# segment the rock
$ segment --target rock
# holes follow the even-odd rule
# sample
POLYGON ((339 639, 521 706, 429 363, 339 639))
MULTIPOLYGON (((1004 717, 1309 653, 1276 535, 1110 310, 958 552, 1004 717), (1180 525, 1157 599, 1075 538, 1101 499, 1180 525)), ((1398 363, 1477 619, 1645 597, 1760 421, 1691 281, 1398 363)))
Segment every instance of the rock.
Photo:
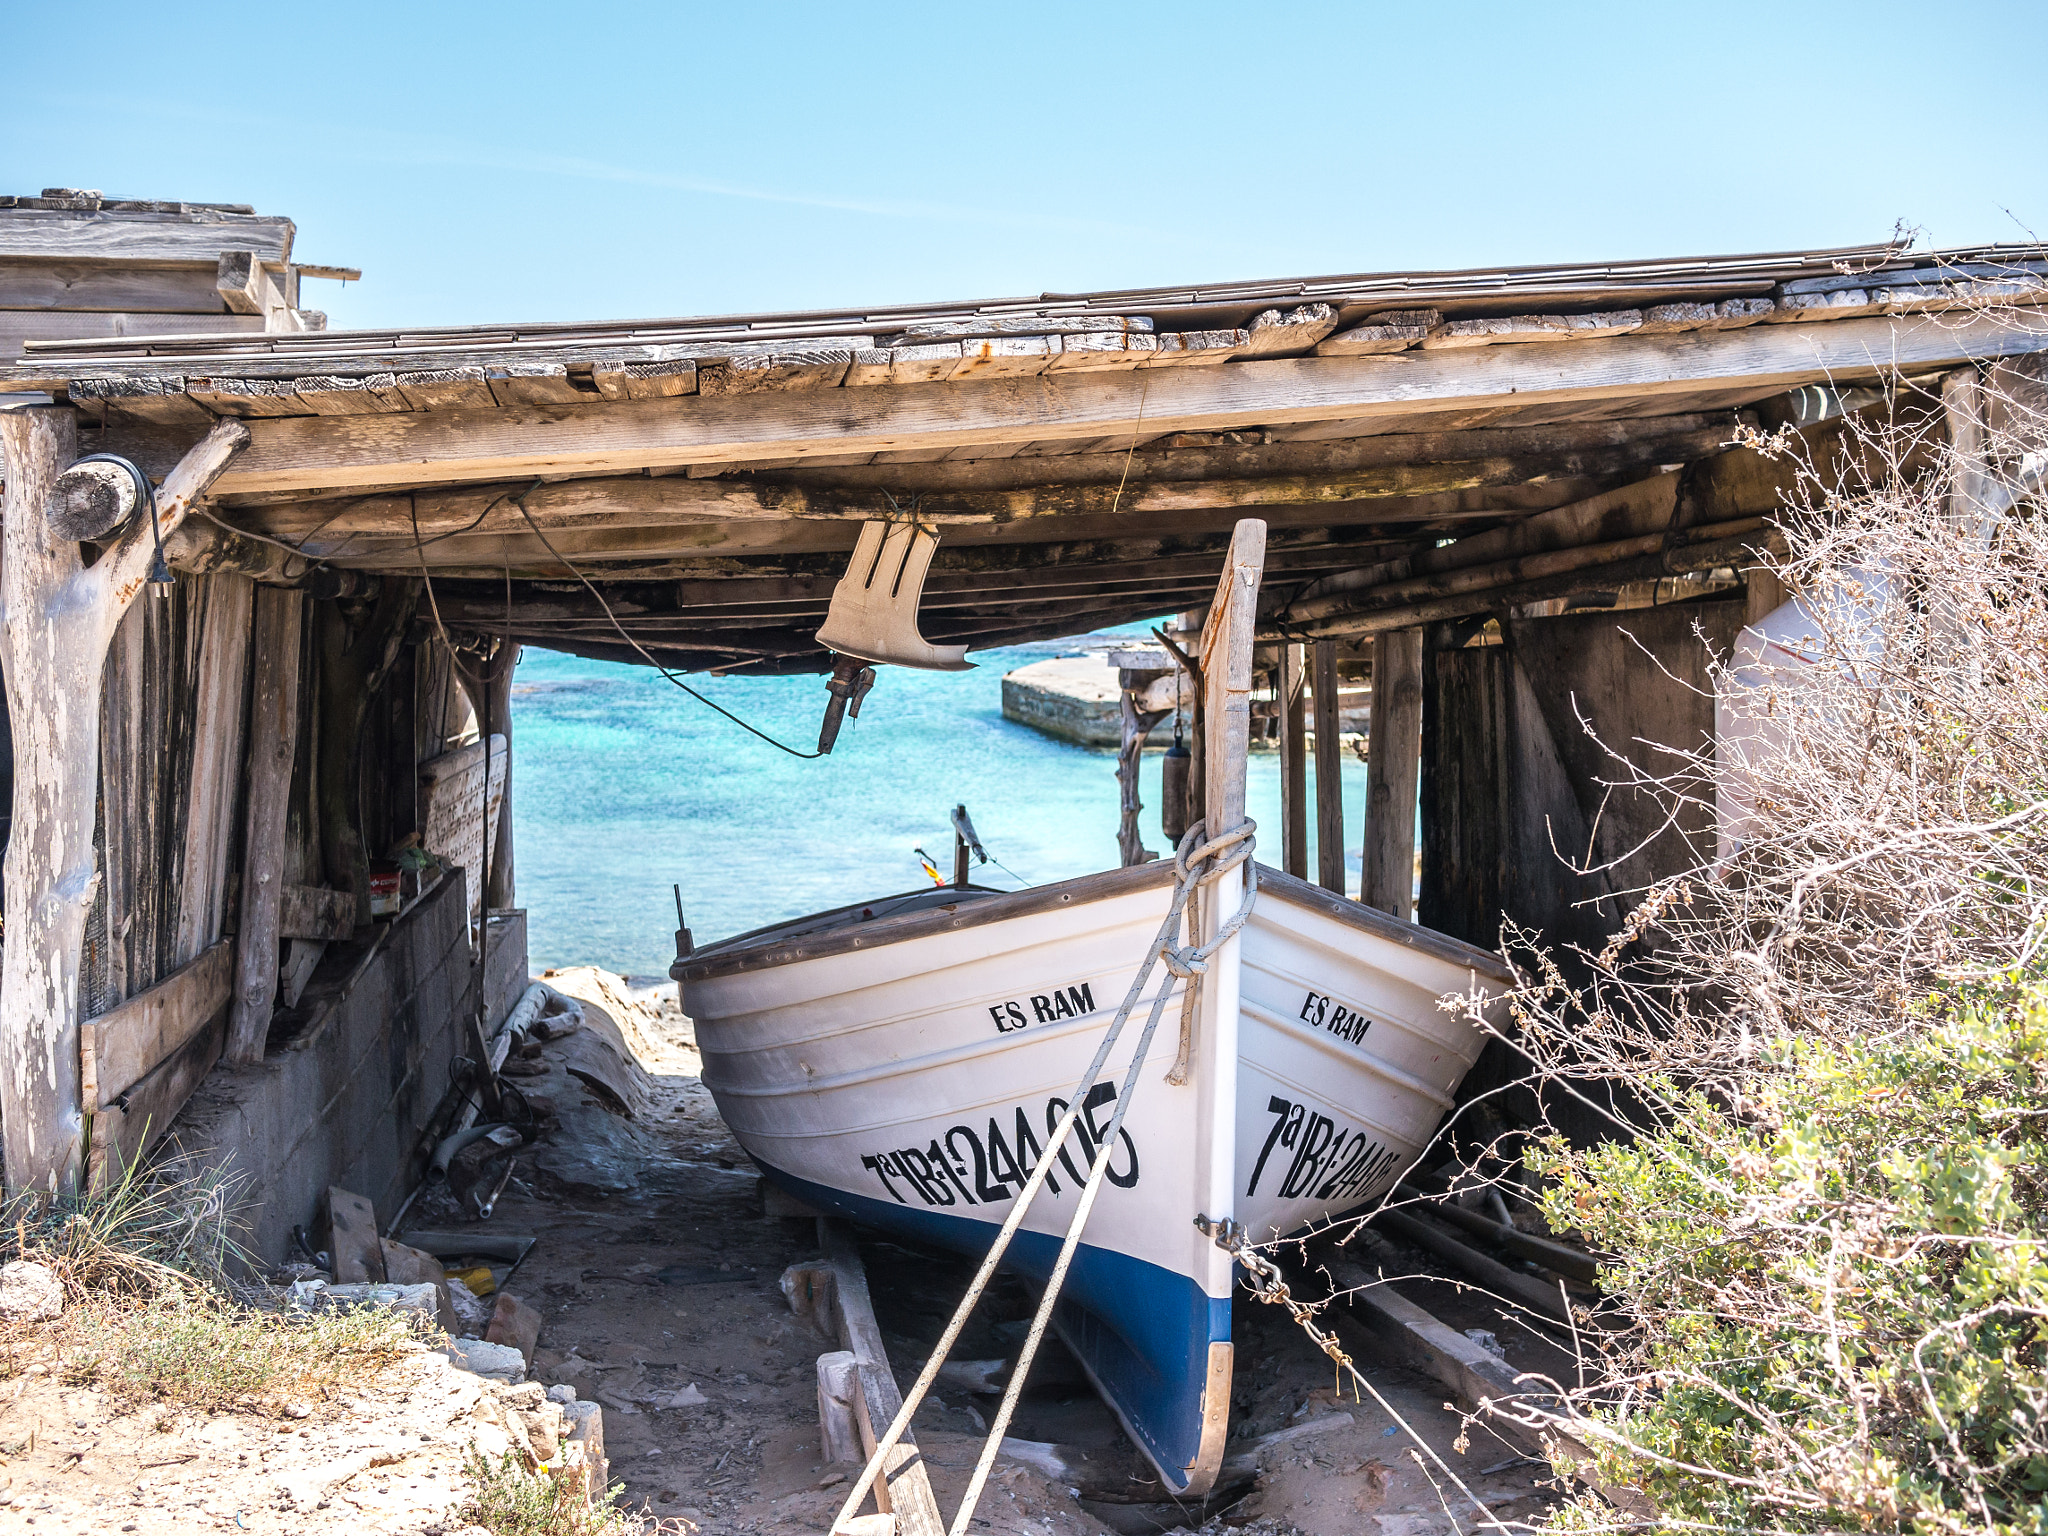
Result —
POLYGON ((444 1352, 456 1366, 488 1379, 517 1383, 524 1375, 526 1359, 519 1349, 487 1341, 456 1338, 450 1340, 444 1352))
POLYGON ((377 1282, 334 1285, 311 1289, 318 1282, 303 1282, 293 1287, 295 1299, 302 1289, 308 1290, 312 1307, 347 1307, 376 1306, 416 1316, 432 1327, 440 1328, 446 1289, 432 1284, 399 1285, 377 1282))
POLYGON ((493 1310, 492 1305, 478 1297, 458 1279, 447 1282, 447 1292, 457 1326, 447 1331, 466 1337, 481 1337, 489 1325, 493 1310))
POLYGON ((669 1394, 662 1406, 676 1409, 706 1405, 709 1400, 693 1382, 669 1394))
POLYGON ((558 1384, 548 1388, 546 1396, 551 1401, 564 1406, 574 1403, 578 1399, 574 1387, 567 1384, 558 1384))
POLYGON ((586 1493, 593 1498, 601 1498, 609 1486, 609 1466, 605 1455, 602 1410, 597 1404, 578 1401, 565 1407, 569 1438, 562 1452, 562 1462, 566 1475, 573 1475, 580 1469, 585 1479, 586 1493))
POLYGON ((602 1409, 597 1403, 578 1401, 564 1406, 571 1440, 584 1446, 588 1454, 599 1459, 604 1458, 605 1450, 602 1409))
POLYGON ((487 1341, 516 1348, 522 1356, 522 1370, 530 1365, 542 1321, 539 1311, 507 1292, 500 1292, 483 1336, 487 1341))
POLYGON ((42 1264, 25 1260, 15 1260, 0 1266, 0 1318, 16 1322, 32 1322, 54 1320, 62 1315, 65 1303, 62 1285, 54 1271, 42 1264))

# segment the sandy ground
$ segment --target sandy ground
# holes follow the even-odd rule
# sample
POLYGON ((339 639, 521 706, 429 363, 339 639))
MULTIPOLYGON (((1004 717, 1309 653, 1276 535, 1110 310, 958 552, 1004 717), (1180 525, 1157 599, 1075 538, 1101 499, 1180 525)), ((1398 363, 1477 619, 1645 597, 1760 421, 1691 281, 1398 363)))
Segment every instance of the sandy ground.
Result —
MULTIPOLYGON (((759 1185, 697 1077, 699 1058, 670 986, 634 988, 602 972, 579 968, 548 979, 614 1018, 645 1067, 646 1105, 629 1119, 606 1108, 545 1053, 516 1082, 556 1112, 549 1137, 523 1154, 485 1230, 539 1239, 507 1287, 544 1313, 532 1377, 604 1404, 606 1448, 626 1505, 681 1531, 824 1533, 854 1468, 825 1465, 819 1450, 814 1358, 833 1346, 791 1315, 777 1283, 786 1266, 817 1254, 814 1222, 764 1214, 759 1185)), ((0 1530, 94 1532, 454 1533, 467 1446, 492 1436, 487 1386, 424 1349, 362 1399, 322 1404, 305 1420, 113 1411, 93 1393, 63 1390, 46 1374, 0 1386, 0 1530)), ((1240 1298, 1232 1450, 1258 1471, 1207 1509, 1096 1498, 1142 1470, 1112 1418, 1056 1344, 1038 1363, 1010 1435, 1084 1457, 1097 1475, 1085 1498, 1037 1466, 1003 1457, 976 1514, 975 1531, 1005 1536, 1162 1532, 1215 1520, 1307 1536, 1432 1536, 1471 1524, 1472 1511, 1425 1472, 1384 1408, 1341 1391, 1333 1368, 1282 1313, 1240 1298)), ((1526 1518, 1542 1507, 1548 1474, 1482 1433, 1457 1452, 1458 1422, 1434 1381, 1374 1363, 1372 1381, 1501 1518, 1526 1518)), ((877 1311, 900 1381, 914 1375, 971 1272, 963 1260, 861 1236, 877 1311)), ((997 1399, 944 1387, 916 1424, 942 1510, 951 1518, 997 1399)), ((999 1284, 955 1358, 1011 1355, 1033 1299, 1019 1282, 999 1284)), ((406 1218, 410 1227, 450 1227, 459 1219, 446 1197, 427 1197, 406 1218)), ((1393 1274, 1418 1265, 1411 1255, 1384 1248, 1374 1258, 1393 1274)), ((1458 1305, 1447 1288, 1416 1297, 1449 1318, 1458 1305)))

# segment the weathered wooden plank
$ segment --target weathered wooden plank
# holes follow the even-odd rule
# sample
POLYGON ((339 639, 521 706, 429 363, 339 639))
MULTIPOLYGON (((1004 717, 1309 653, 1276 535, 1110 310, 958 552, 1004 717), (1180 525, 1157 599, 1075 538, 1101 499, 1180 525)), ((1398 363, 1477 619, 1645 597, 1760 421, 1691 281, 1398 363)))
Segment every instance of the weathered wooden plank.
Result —
POLYGON ((458 367, 400 372, 395 375, 394 384, 404 401, 416 412, 454 412, 487 408, 497 404, 481 366, 458 367))
POLYGON ((218 1009, 201 1027, 151 1073, 120 1097, 94 1114, 87 1178, 93 1186, 102 1187, 161 1141, 180 1110, 219 1059, 226 1030, 226 1011, 218 1009))
POLYGON ((1061 348, 1058 336, 1005 336, 961 342, 961 361, 950 377, 955 380, 991 380, 1034 376, 1044 373, 1061 348))
POLYGON ((83 1080, 90 1088, 88 1107, 95 1111, 109 1107, 153 1069, 163 1063, 217 1015, 229 1002, 233 972, 233 943, 221 939, 161 981, 84 1024, 81 1033, 83 1080))
POLYGON ((262 318, 221 312, 206 314, 160 314, 155 312, 24 310, 0 309, 0 365, 22 354, 30 343, 98 337, 113 338, 146 337, 178 333, 211 334, 263 331, 262 318))
POLYGON ((1150 317, 1106 314, 1078 314, 1074 315, 980 315, 963 319, 916 322, 890 338, 888 344, 953 339, 959 340, 1022 336, 1046 336, 1098 332, 1151 333, 1154 324, 1150 317))
POLYGON ((593 382, 602 396, 609 399, 660 399, 697 393, 698 364, 693 358, 668 361, 633 361, 599 360, 592 365, 593 382))
POLYGON ((586 403, 601 396, 595 384, 588 390, 578 388, 570 379, 566 367, 559 363, 534 363, 521 365, 506 365, 486 370, 486 380, 496 402, 502 406, 554 403, 586 403))
POLYGON ((1441 313, 1434 308, 1376 313, 1365 323, 1337 333, 1320 342, 1315 349, 1318 355, 1328 356, 1384 354, 1403 352, 1418 346, 1443 324, 1441 313))
POLYGON ((255 595, 254 662, 242 887, 233 1006, 227 1034, 227 1055, 236 1062, 260 1061, 278 991, 279 943, 288 930, 281 923, 290 794, 299 728, 298 710, 303 642, 304 597, 298 592, 266 587, 255 595))
MULTIPOLYGON (((873 1309, 864 1267, 850 1232, 838 1222, 821 1218, 818 1225, 825 1260, 833 1276, 833 1304, 842 1345, 854 1354, 862 1388, 856 1409, 863 1442, 869 1455, 902 1409, 902 1399, 873 1309)), ((874 1491, 878 1508, 895 1516, 895 1536, 943 1536, 945 1528, 922 1456, 911 1431, 907 1428, 880 1465, 874 1491)))
MULTIPOLYGON (((96 311, 161 316, 164 333, 176 334, 183 324, 169 316, 220 314, 223 303, 215 285, 216 260, 210 258, 180 266, 118 266, 99 261, 0 260, 0 310, 96 311)), ((134 330, 111 334, 147 334, 134 330)))
POLYGON ((854 350, 850 347, 797 350, 739 354, 723 360, 699 362, 696 385, 700 395, 715 396, 823 388, 839 385, 853 362, 854 350))
POLYGON ((230 871, 228 862, 241 777, 244 707, 254 595, 254 584, 244 575, 221 573, 194 578, 198 641, 193 693, 192 754, 184 792, 188 798, 182 852, 175 881, 177 912, 170 962, 182 966, 218 939, 224 928, 230 871))
POLYGON ((1373 639, 1373 695, 1368 751, 1368 779, 1364 822, 1360 902, 1408 922, 1414 918, 1415 813, 1421 745, 1422 707, 1422 630, 1410 629, 1382 633, 1373 639))
POLYGON ((1287 310, 1271 309, 1254 316, 1247 326, 1248 336, 1238 355, 1249 357, 1277 356, 1303 353, 1313 348, 1333 332, 1338 324, 1338 311, 1330 305, 1318 302, 1303 305, 1287 310))
POLYGON ((74 380, 70 397, 91 419, 126 418, 167 425, 204 425, 214 418, 185 394, 182 377, 158 376, 74 380))
POLYGON ((1243 352, 1249 342, 1250 332, 1243 329, 1215 329, 1198 331, 1164 333, 1157 336, 1155 349, 1139 361, 1138 367, 1146 369, 1221 362, 1243 352))
POLYGON ((479 741, 418 766, 421 801, 419 820, 424 847, 453 861, 465 871, 473 919, 479 914, 484 896, 483 873, 486 821, 494 838, 498 822, 508 760, 506 736, 494 730, 491 741, 487 792, 485 782, 484 745, 479 741), (481 801, 488 792, 488 807, 481 801))
POLYGON ((1569 343, 1419 352, 1399 359, 1302 358, 1147 372, 1143 380, 1111 374, 963 383, 971 358, 944 390, 785 391, 773 397, 422 412, 388 417, 257 422, 251 451, 221 484, 221 495, 422 480, 480 480, 530 474, 598 474, 630 467, 884 451, 897 448, 1199 430, 1471 408, 1476 405, 1615 399, 1645 400, 1737 385, 1760 392, 1823 378, 1852 383, 1894 368, 1913 369, 2040 350, 2047 339, 1985 313, 1960 321, 1870 319, 1614 339, 1593 346, 1569 343))
POLYGON ((190 377, 185 380, 187 396, 212 414, 243 418, 299 416, 321 414, 299 397, 292 381, 222 377, 190 377))
POLYGON ((356 926, 356 905, 353 893, 312 886, 285 884, 281 889, 277 926, 280 938, 332 942, 350 938, 356 926))
POLYGON ((1113 331, 1095 331, 1061 336, 1059 353, 1048 361, 1048 370, 1062 372, 1116 370, 1135 368, 1158 348, 1155 338, 1142 333, 1113 331))
POLYGON ((314 414, 322 416, 378 415, 411 409, 410 392, 402 389, 393 373, 359 376, 311 375, 295 380, 295 394, 314 414))
POLYGON ((0 258, 51 260, 100 260, 125 264, 214 262, 222 251, 250 251, 267 261, 288 261, 295 229, 291 220, 278 217, 199 212, 171 214, 13 210, 0 223, 0 258))

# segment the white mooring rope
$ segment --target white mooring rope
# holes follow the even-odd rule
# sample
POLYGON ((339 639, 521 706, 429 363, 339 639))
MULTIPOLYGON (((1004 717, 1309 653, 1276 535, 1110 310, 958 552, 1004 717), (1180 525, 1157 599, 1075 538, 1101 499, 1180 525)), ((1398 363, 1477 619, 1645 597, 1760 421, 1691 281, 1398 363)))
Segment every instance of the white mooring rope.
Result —
MULTIPOLYGON (((885 1457, 899 1442, 972 1313, 1082 1111, 1087 1097, 1159 961, 1192 988, 1215 952, 1239 932, 1251 915, 1257 892, 1256 864, 1249 864, 1255 845, 1255 823, 1248 819, 1212 841, 1204 841, 1205 820, 1188 827, 1177 850, 1175 888, 1169 910, 1077 1088, 975 1276, 895 1418, 875 1448, 832 1524, 836 1532, 855 1514, 872 1486, 885 1457), (1176 944, 1190 893, 1247 864, 1246 889, 1240 906, 1205 944, 1176 944)), ((949 1534, 964 1536, 1041 1342, 1111 1156, 1171 985, 1155 994, 1108 1127, 1101 1139, 1035 1317, 949 1534)))

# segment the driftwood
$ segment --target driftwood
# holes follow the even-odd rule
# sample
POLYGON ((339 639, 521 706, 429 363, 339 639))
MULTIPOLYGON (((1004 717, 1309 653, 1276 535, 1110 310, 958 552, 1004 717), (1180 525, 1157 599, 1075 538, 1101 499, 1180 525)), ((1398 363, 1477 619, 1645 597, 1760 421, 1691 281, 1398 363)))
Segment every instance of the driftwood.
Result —
MULTIPOLYGON (((10 1188, 70 1188, 80 1180, 84 1147, 79 1060, 79 955, 96 879, 93 838, 99 757, 98 699, 101 671, 116 624, 146 584, 155 548, 151 529, 138 526, 87 567, 77 544, 56 538, 45 520, 44 505, 56 477, 76 454, 76 427, 69 411, 32 408, 0 414, 0 443, 5 452, 4 559, 0 559, 8 705, 15 746, 14 817, 6 859, 6 941, 0 973, 0 1134, 10 1188)), ((179 463, 158 495, 157 530, 171 532, 249 438, 241 423, 221 422, 179 463)))

